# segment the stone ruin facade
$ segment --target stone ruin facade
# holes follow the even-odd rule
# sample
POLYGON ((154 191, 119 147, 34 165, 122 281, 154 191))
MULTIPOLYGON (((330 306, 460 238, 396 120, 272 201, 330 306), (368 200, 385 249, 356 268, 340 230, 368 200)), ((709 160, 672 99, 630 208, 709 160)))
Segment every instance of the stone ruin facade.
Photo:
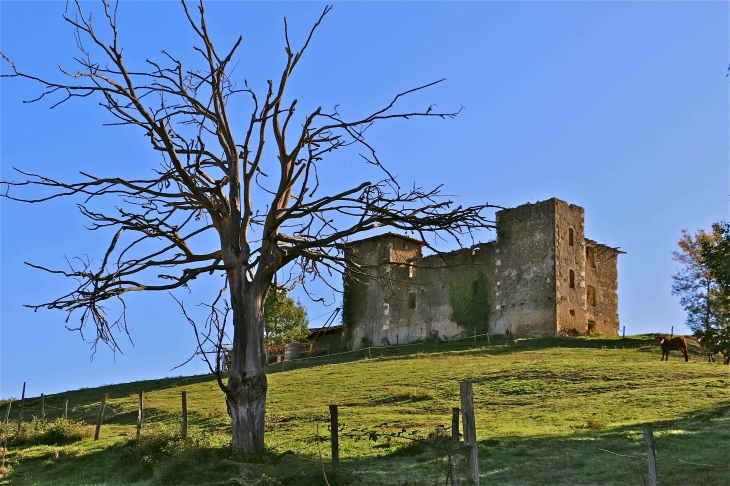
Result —
POLYGON ((584 208, 554 198, 545 201, 497 211, 497 240, 448 253, 422 256, 423 241, 406 236, 390 233, 348 243, 344 252, 348 261, 359 266, 360 272, 348 271, 344 278, 343 319, 343 346, 352 349, 373 345, 401 344, 430 339, 456 339, 489 332, 528 337, 586 334, 617 335, 619 331, 617 257, 624 252, 589 239, 584 236, 584 208))

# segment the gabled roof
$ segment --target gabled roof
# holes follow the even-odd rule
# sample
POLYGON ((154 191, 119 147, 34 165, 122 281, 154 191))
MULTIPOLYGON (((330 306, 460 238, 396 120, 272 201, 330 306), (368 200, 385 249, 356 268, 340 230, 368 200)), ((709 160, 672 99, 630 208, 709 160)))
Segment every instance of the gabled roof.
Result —
POLYGON ((420 246, 424 246, 426 243, 421 240, 404 235, 390 232, 382 234, 376 235, 362 239, 348 242, 345 246, 349 246, 359 244, 365 242, 382 239, 390 237, 398 238, 404 240, 417 244, 420 246))

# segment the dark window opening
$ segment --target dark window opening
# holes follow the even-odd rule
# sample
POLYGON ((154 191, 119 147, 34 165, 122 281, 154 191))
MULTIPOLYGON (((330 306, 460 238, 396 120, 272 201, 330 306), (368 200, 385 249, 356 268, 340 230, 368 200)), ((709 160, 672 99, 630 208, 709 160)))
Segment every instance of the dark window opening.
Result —
POLYGON ((569 228, 568 237, 568 242, 570 246, 573 246, 574 244, 574 230, 571 228, 569 228))
POLYGON ((587 305, 591 306, 595 306, 596 299, 595 296, 595 288, 592 286, 587 286, 587 305))
POLYGON ((477 281, 473 281, 472 286, 472 292, 473 296, 477 296, 479 291, 479 282, 477 281))
POLYGON ((416 309, 416 292, 411 292, 409 295, 409 309, 416 309))
POLYGON ((586 264, 590 267, 595 268, 595 254, 594 247, 586 247, 586 264))
POLYGON ((575 311, 574 309, 570 309, 570 311, 569 312, 571 316, 575 317, 575 311))
POLYGON ((573 270, 570 270, 569 273, 569 287, 572 289, 576 288, 575 287, 575 274, 573 270))

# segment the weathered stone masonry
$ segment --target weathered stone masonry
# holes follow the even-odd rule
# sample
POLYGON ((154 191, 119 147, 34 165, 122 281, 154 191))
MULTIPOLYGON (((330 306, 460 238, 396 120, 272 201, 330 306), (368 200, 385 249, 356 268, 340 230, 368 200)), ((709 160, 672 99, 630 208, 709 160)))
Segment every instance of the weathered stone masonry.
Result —
POLYGON ((553 336, 564 330, 587 334, 617 335, 619 327, 617 284, 617 256, 623 252, 584 237, 584 209, 554 198, 549 200, 497 212, 497 240, 442 255, 422 256, 422 241, 405 236, 389 233, 349 243, 345 252, 352 269, 344 277, 343 344, 351 349, 368 345, 399 344, 432 338, 451 339, 479 333, 511 333, 517 336, 553 336), (479 319, 456 323, 453 304, 461 306, 463 301, 479 319))

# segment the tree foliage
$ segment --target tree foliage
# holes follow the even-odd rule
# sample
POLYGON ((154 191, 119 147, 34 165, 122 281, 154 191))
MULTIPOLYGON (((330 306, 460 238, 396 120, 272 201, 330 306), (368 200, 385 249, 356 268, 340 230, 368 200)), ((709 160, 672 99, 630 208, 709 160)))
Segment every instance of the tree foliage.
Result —
POLYGON ((715 278, 726 294, 730 294, 730 222, 724 221, 713 224, 713 238, 703 241, 701 247, 701 254, 706 266, 711 270, 715 278))
POLYGON ((686 324, 696 335, 706 337, 715 343, 715 352, 725 351, 730 356, 730 297, 727 284, 728 250, 728 224, 717 223, 710 233, 700 230, 693 236, 687 230, 683 230, 683 235, 679 242, 679 250, 673 252, 673 259, 682 265, 673 278, 672 294, 680 296, 680 302, 687 314, 686 324))
POLYGON ((474 277, 467 275, 460 275, 449 282, 449 302, 452 309, 452 320, 471 333, 477 332, 481 333, 488 332, 490 308, 489 293, 485 274, 481 271, 474 277))
POLYGON ((309 333, 307 313, 303 305, 288 296, 285 290, 277 291, 272 288, 266 300, 264 313, 265 323, 265 337, 267 345, 285 342, 293 342, 306 338, 309 333))

